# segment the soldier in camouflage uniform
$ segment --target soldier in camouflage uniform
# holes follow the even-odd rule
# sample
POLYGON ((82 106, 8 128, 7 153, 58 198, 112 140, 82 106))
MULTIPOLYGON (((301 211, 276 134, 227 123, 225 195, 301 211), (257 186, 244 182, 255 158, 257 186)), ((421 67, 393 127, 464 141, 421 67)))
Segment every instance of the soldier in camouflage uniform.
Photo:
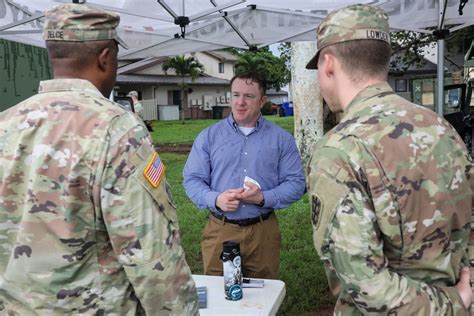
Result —
POLYGON ((116 33, 119 16, 82 4, 60 4, 45 13, 44 36, 56 79, 41 82, 38 94, 0 114, 0 236, 1 240, 0 261, 0 314, 14 314, 23 315, 104 314, 131 315, 143 313, 154 315, 198 314, 196 289, 181 244, 176 212, 165 177, 163 164, 154 150, 149 134, 137 117, 106 98, 112 90, 116 77, 118 43, 124 45, 116 33))
POLYGON ((132 98, 132 99, 134 106, 135 113, 137 114, 139 118, 143 120, 143 111, 144 111, 143 106, 140 101, 139 103, 138 96, 138 92, 136 91, 130 91, 127 96, 132 98))
POLYGON ((342 121, 318 142, 307 168, 307 184, 311 202, 314 243, 318 253, 324 262, 331 291, 338 297, 335 309, 335 315, 383 314, 398 315, 467 315, 472 293, 469 284, 469 261, 473 264, 471 218, 473 181, 471 160, 461 139, 447 122, 429 110, 413 104, 395 94, 386 81, 390 56, 388 19, 384 11, 365 5, 352 5, 333 12, 324 19, 317 30, 318 51, 308 65, 309 69, 318 69, 318 76, 322 95, 333 112, 343 112, 342 121))

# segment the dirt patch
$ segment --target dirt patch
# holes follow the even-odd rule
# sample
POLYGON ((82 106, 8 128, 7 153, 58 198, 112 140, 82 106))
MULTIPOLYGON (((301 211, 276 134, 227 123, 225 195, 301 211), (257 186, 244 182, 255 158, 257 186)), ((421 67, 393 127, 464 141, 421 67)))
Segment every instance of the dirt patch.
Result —
POLYGON ((330 305, 326 306, 324 306, 320 308, 319 309, 312 312, 311 313, 312 316, 332 316, 334 312, 334 306, 330 305))
POLYGON ((155 144, 155 149, 156 149, 158 153, 168 152, 175 153, 189 154, 190 151, 192 147, 192 143, 168 143, 166 144, 155 144))

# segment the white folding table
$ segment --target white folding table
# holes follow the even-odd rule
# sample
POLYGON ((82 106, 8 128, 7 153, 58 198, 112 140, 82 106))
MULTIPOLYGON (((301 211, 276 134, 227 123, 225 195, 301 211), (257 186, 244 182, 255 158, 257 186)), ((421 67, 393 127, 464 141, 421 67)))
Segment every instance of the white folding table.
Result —
POLYGON ((286 294, 285 283, 279 280, 264 279, 264 288, 243 288, 243 299, 236 301, 230 301, 225 298, 223 277, 219 276, 193 275, 197 287, 202 286, 207 287, 207 308, 199 309, 200 315, 206 316, 211 315, 275 315, 279 308, 286 294))

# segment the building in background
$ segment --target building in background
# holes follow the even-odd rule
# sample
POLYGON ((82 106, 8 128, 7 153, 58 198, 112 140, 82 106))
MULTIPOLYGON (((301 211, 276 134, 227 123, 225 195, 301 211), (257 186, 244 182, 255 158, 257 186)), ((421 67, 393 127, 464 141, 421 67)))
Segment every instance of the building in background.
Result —
MULTIPOLYGON (((116 85, 116 95, 123 96, 133 90, 138 92, 145 109, 145 119, 162 119, 166 120, 173 119, 179 119, 178 107, 181 89, 179 85, 183 79, 172 72, 165 73, 161 67, 168 57, 154 57, 136 61, 121 61, 119 66, 116 85)), ((204 66, 203 74, 193 81, 190 77, 185 78, 186 88, 183 100, 183 106, 186 119, 222 118, 230 113, 230 80, 234 74, 234 64, 237 60, 236 56, 223 51, 212 51, 208 52, 198 52, 191 55, 204 66)))

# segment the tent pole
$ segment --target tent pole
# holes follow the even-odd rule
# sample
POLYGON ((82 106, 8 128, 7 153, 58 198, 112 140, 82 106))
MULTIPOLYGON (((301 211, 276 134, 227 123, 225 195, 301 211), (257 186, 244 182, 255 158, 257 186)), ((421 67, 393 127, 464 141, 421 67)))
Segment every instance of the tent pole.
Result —
POLYGON ((437 60, 438 58, 437 65, 438 65, 437 70, 437 113, 441 116, 443 116, 444 94, 444 40, 442 39, 438 39, 437 44, 437 60))
MULTIPOLYGON (((444 37, 438 37, 437 42, 437 94, 436 103, 437 107, 436 111, 439 116, 443 116, 444 96, 444 37)), ((444 22, 445 8, 444 0, 439 0, 438 3, 439 14, 438 19, 439 23, 438 28, 439 31, 442 31, 444 27, 443 22, 444 22)))

